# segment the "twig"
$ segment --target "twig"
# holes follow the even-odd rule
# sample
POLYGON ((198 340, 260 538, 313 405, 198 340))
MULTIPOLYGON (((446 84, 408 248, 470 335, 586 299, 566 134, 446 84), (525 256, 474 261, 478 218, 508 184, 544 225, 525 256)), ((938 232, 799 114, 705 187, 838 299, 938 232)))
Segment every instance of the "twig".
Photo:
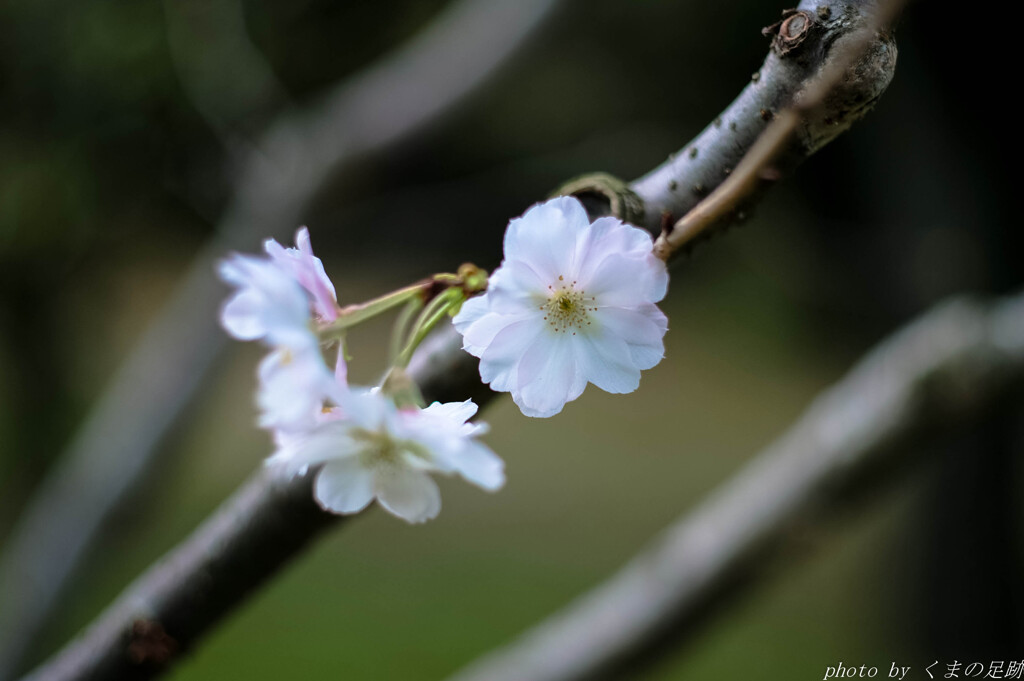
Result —
MULTIPOLYGON (((861 105, 864 86, 877 87, 877 78, 863 79, 859 73, 867 71, 874 76, 876 71, 889 69, 894 61, 894 47, 891 56, 887 37, 878 33, 890 24, 906 0, 891 0, 882 3, 877 12, 869 16, 862 27, 846 36, 834 46, 824 68, 805 88, 794 95, 792 103, 773 120, 728 178, 672 226, 663 230, 656 241, 654 249, 656 256, 666 261, 680 248, 735 211, 767 182, 777 181, 782 175, 775 165, 783 154, 790 150, 802 129, 804 134, 801 146, 810 151, 821 146, 821 137, 812 130, 824 126, 845 128, 866 112, 861 105)), ((806 36, 812 29, 816 17, 808 12, 794 14, 779 24, 774 44, 792 45, 797 36, 806 36), (794 21, 799 22, 799 29, 792 28, 794 21)))
POLYGON ((273 234, 282 239, 299 225, 304 207, 326 178, 343 166, 349 168, 389 149, 436 123, 489 80, 531 38, 558 6, 560 0, 459 0, 412 41, 365 72, 333 89, 324 99, 307 110, 285 116, 264 134, 243 167, 233 200, 218 228, 218 236, 196 257, 183 281, 112 379, 107 390, 20 517, 0 562, 0 680, 16 673, 36 636, 53 616, 88 550, 154 463, 159 444, 202 381, 227 341, 215 323, 221 288, 213 276, 213 262, 231 249, 251 250, 257 240, 273 234))
POLYGON ((848 375, 814 401, 797 423, 699 507, 682 517, 612 577, 508 646, 486 656, 449 681, 580 681, 614 677, 653 661, 659 652, 685 640, 743 586, 770 574, 761 568, 796 535, 836 514, 856 493, 875 488, 880 474, 908 461, 922 435, 936 436, 942 429, 980 415, 986 405, 1024 382, 1024 293, 990 306, 962 299, 938 307, 889 338, 865 357, 848 375))
MULTIPOLYGON (((82 638, 73 643, 31 678, 51 680, 100 677, 88 675, 114 660, 121 660, 116 670, 130 677, 132 672, 118 656, 133 626, 123 604, 106 611, 82 638), (76 667, 76 661, 95 661, 98 666, 83 670, 76 667)), ((450 330, 430 340, 410 365, 410 372, 418 381, 426 380, 427 392, 442 400, 465 399, 470 392, 480 403, 491 395, 480 383, 475 359, 461 351, 459 338, 450 330)), ((779 61, 770 56, 766 64, 778 62, 764 80, 773 97, 789 98, 823 67, 828 50, 826 45, 819 45, 819 49, 810 51, 799 64, 794 60, 779 61)), ((175 598, 187 599, 190 595, 187 586, 196 582, 196 572, 204 563, 198 559, 175 563, 175 569, 162 571, 158 568, 141 579, 119 603, 146 598, 149 589, 158 589, 160 594, 178 594, 175 598), (158 580, 153 574, 163 574, 158 580)), ((237 544, 236 535, 257 536, 260 519, 242 515, 235 517, 235 524, 206 525, 172 555, 188 554, 188 546, 221 544, 228 551, 237 544), (199 538, 208 532, 220 533, 216 540, 199 538)), ((668 189, 668 176, 685 177, 688 170, 668 164, 633 184, 634 195, 641 195, 660 221, 659 201, 675 201, 668 189), (653 183, 652 177, 664 179, 664 185, 653 183)), ((824 0, 823 6, 836 8, 841 17, 830 21, 825 30, 832 41, 859 26, 864 19, 860 15, 874 5, 870 0, 824 0)), ((733 156, 738 160, 752 145, 757 134, 748 134, 747 127, 737 127, 738 136, 716 136, 714 160, 731 165, 733 156)), ((269 571, 282 564, 303 544, 280 545, 270 540, 261 544, 256 537, 248 546, 265 557, 269 571)), ((725 113, 737 117, 764 98, 764 92, 752 92, 749 86, 725 113)), ((165 633, 176 640, 192 644, 209 622, 193 622, 184 635, 166 626, 165 633)), ((317 150, 295 147, 297 155, 286 167, 297 173, 303 173, 304 153, 315 154, 317 150)), ((273 203, 277 197, 270 196, 266 205, 263 197, 251 197, 253 206, 267 206, 279 222, 288 223, 273 203)), ((720 179, 707 186, 715 186, 726 173, 727 166, 717 165, 713 161, 700 167, 720 179)), ((891 69, 878 71, 873 91, 879 95, 891 77, 891 69)), ((271 481, 255 481, 247 494, 259 497, 262 484, 264 495, 272 495, 271 481)), ((314 535, 320 528, 298 524, 292 530, 297 536, 314 535)), ((308 479, 298 479, 292 483, 311 495, 308 479)), ((215 598, 219 585, 214 583, 207 597, 215 598)), ((151 675, 155 670, 136 670, 138 674, 151 675)), ((513 13, 522 12, 522 4, 515 4, 513 13)), ((232 584, 228 591, 235 594, 238 585, 232 584)), ((227 508, 235 508, 236 501, 229 501, 227 508)), ((268 575, 260 574, 253 585, 268 575)), ((506 17, 503 21, 506 27, 512 19, 506 17)), ((259 507, 272 510, 273 504, 259 507)), ((224 607, 236 604, 237 599, 224 607)))
MULTIPOLYGON (((803 0, 796 9, 783 13, 787 19, 764 30, 774 39, 771 52, 738 97, 701 133, 659 167, 618 191, 602 186, 587 186, 586 178, 580 178, 573 192, 585 199, 624 195, 621 204, 635 204, 635 215, 617 215, 657 234, 690 211, 729 177, 779 113, 791 107, 813 83, 831 79, 824 74, 835 60, 835 50, 868 22, 876 3, 872 0, 803 0)), ((830 95, 821 113, 806 120, 795 135, 789 137, 776 155, 770 180, 778 180, 869 112, 885 90, 894 74, 897 50, 892 36, 884 33, 873 37, 852 76, 830 95)), ((747 206, 740 205, 713 225, 720 228, 744 218, 747 206)), ((595 212, 609 212, 609 201, 603 199, 595 212)))

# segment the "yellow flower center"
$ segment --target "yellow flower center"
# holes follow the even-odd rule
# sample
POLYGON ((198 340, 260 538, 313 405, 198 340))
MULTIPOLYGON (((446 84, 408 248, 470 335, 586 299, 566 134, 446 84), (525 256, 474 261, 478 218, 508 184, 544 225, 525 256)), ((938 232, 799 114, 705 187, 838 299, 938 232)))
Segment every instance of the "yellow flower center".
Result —
POLYGON ((548 285, 548 300, 544 305, 540 305, 539 309, 545 312, 544 319, 552 331, 558 333, 569 333, 573 335, 591 325, 588 312, 596 310, 592 305, 595 299, 593 296, 586 296, 585 290, 576 288, 576 281, 568 282, 560 274, 557 285, 548 285))

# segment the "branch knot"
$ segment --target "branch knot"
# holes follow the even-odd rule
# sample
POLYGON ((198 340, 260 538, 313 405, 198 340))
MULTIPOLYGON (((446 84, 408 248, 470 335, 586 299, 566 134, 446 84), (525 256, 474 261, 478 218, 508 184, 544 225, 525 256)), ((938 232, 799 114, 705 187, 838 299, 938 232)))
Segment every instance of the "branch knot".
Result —
POLYGON ((803 10, 791 9, 784 11, 781 20, 761 30, 763 36, 772 37, 772 49, 779 57, 784 57, 802 44, 812 32, 817 22, 811 13, 803 10))

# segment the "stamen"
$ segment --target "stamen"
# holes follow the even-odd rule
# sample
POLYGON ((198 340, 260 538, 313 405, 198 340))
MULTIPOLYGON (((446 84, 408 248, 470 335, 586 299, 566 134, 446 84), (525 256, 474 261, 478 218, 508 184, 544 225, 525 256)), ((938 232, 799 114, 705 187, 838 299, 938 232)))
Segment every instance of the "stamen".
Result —
POLYGON ((545 308, 548 312, 544 317, 553 331, 560 333, 571 331, 573 335, 579 330, 589 325, 588 312, 597 308, 587 306, 587 302, 594 302, 594 296, 587 297, 584 290, 576 290, 576 280, 566 286, 564 276, 559 275, 558 279, 561 283, 558 289, 548 286, 551 293, 545 308))

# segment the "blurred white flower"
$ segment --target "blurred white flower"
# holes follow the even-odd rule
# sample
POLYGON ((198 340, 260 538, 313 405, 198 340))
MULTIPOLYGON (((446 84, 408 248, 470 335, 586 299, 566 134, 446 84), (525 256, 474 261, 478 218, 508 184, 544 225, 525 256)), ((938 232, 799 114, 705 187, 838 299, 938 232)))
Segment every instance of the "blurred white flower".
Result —
POLYGON ((322 507, 334 513, 349 514, 361 511, 375 498, 389 512, 411 523, 419 523, 436 517, 441 507, 439 489, 428 473, 456 474, 490 492, 504 485, 504 463, 487 447, 474 438, 486 430, 485 425, 465 423, 478 410, 473 402, 433 404, 424 409, 396 407, 389 397, 379 391, 352 391, 341 394, 338 408, 322 414, 316 427, 302 433, 286 434, 277 438, 278 449, 268 462, 299 472, 312 465, 323 464, 314 484, 314 496, 322 507))
POLYGON ((454 320, 456 329, 463 335, 464 349, 480 359, 480 377, 495 390, 511 392, 513 400, 527 416, 548 417, 560 412, 565 403, 577 398, 589 382, 610 393, 629 393, 638 387, 641 370, 655 366, 663 356, 667 319, 655 304, 666 294, 668 277, 664 263, 652 254, 652 239, 644 231, 607 216, 591 223, 582 204, 573 197, 559 197, 531 207, 523 216, 511 221, 504 237, 504 262, 491 276, 486 294, 468 300, 454 320))
MULTIPOLYGON (((257 390, 256 401, 260 411, 259 423, 261 427, 280 430, 302 430, 313 426, 317 414, 322 408, 325 399, 336 392, 336 384, 324 360, 318 343, 313 335, 303 343, 294 343, 277 347, 260 362, 258 369, 259 384, 257 390)), ((339 356, 339 361, 344 367, 344 359, 339 356)))
MULTIPOLYGON (((321 261, 313 255, 307 230, 302 228, 296 234, 297 248, 286 249, 270 238, 264 245, 268 257, 233 254, 218 265, 219 276, 238 289, 221 308, 221 323, 231 336, 243 340, 262 340, 274 350, 261 361, 258 372, 259 382, 256 399, 261 412, 259 422, 261 426, 281 430, 300 430, 311 426, 325 399, 335 392, 338 384, 324 360, 315 328, 318 322, 332 322, 337 316, 334 287, 324 272, 321 261)), ((344 377, 344 360, 339 352, 338 376, 344 377)))
POLYGON ((218 264, 218 273, 223 280, 238 289, 225 303, 221 310, 221 324, 230 335, 240 340, 263 340, 272 346, 292 343, 311 335, 310 324, 309 300, 305 291, 290 274, 269 259, 235 253, 218 264))

